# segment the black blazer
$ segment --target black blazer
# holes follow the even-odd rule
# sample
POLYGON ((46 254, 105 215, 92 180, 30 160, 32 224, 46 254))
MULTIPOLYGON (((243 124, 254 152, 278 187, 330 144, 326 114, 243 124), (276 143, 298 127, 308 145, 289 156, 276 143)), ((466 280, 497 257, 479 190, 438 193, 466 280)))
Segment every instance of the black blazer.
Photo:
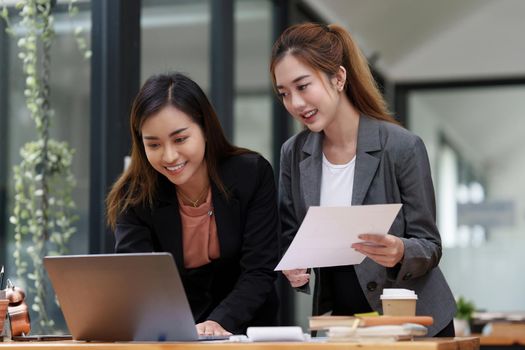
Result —
POLYGON ((146 252, 169 252, 174 256, 196 323, 208 320, 216 321, 227 330, 235 333, 244 331, 250 325, 272 325, 276 324, 277 300, 274 284, 276 274, 273 270, 277 263, 278 253, 278 216, 275 181, 271 165, 261 155, 250 153, 228 158, 219 165, 219 175, 228 191, 230 198, 226 198, 212 183, 212 199, 220 247, 220 258, 205 266, 194 269, 184 269, 182 243, 182 228, 175 186, 163 176, 159 175, 159 190, 152 208, 147 204, 131 208, 117 218, 115 253, 146 252))

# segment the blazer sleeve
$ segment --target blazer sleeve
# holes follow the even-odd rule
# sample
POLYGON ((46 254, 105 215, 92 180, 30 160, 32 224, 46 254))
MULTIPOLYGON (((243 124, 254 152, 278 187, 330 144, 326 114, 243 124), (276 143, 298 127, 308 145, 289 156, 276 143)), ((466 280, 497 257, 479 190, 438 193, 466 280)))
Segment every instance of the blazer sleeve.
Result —
MULTIPOLYGON (((281 147, 280 167, 279 180, 279 211, 281 227, 281 233, 279 241, 279 246, 280 256, 282 257, 292 242, 299 228, 300 224, 297 217, 292 192, 292 151, 294 144, 290 140, 281 147)), ((297 291, 310 294, 310 284, 306 283, 305 285, 294 288, 297 291)), ((308 273, 310 273, 311 269, 308 269, 308 273)))
POLYGON ((154 248, 151 236, 151 229, 139 214, 139 208, 129 208, 117 218, 117 223, 115 231, 115 253, 128 253, 149 252, 153 252, 154 248))
POLYGON ((292 177, 291 172, 291 143, 285 143, 281 149, 279 181, 279 194, 278 201, 281 226, 281 233, 279 243, 279 248, 281 256, 284 254, 293 240, 299 228, 299 223, 296 217, 292 193, 292 185, 291 181, 292 177))
POLYGON ((435 221, 436 217, 435 198, 428 157, 423 141, 416 135, 414 142, 407 150, 402 160, 398 165, 398 182, 400 191, 403 213, 405 220, 405 232, 401 237, 405 248, 403 260, 396 268, 388 270, 389 278, 399 281, 406 280, 423 276, 438 265, 442 254, 441 239, 435 221))
POLYGON ((274 291, 274 283, 276 276, 274 269, 277 263, 278 251, 277 241, 279 228, 275 182, 272 168, 267 161, 260 157, 257 162, 257 179, 254 187, 255 191, 247 206, 240 261, 241 273, 233 289, 223 301, 213 310, 208 319, 218 322, 224 328, 228 330, 235 330, 248 323, 268 300, 268 296, 274 291))

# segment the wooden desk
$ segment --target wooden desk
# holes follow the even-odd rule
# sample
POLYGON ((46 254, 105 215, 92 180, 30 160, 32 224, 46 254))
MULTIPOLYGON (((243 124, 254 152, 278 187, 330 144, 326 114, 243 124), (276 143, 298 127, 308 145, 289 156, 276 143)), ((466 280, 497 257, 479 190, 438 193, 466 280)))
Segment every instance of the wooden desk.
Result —
POLYGON ((297 342, 291 343, 205 343, 201 342, 191 343, 91 343, 67 341, 51 342, 8 342, 0 343, 0 349, 4 348, 8 348, 20 350, 52 350, 61 349, 84 350, 170 350, 239 350, 243 349, 256 350, 348 350, 356 349, 365 350, 472 350, 479 349, 479 338, 471 337, 467 338, 432 338, 420 339, 413 341, 405 341, 393 343, 301 343, 297 342))
POLYGON ((480 336, 480 344, 482 349, 492 350, 503 349, 513 349, 518 350, 525 349, 525 333, 523 336, 514 338, 508 337, 486 336, 480 336))
POLYGON ((518 345, 525 346, 525 333, 522 337, 518 338, 501 337, 491 336, 480 336, 480 344, 483 345, 505 345, 503 346, 518 345))

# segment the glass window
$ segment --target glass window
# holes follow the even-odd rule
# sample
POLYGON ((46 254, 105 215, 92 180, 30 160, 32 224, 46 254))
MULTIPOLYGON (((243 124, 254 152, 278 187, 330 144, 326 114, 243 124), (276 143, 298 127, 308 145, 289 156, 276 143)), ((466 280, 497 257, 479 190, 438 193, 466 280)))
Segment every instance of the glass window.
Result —
POLYGON ((157 0, 144 0, 142 4, 141 23, 141 79, 142 83, 151 75, 173 71, 178 71, 188 75, 200 85, 204 91, 208 91, 210 84, 210 46, 209 42, 210 32, 210 2, 206 0, 177 0, 173 1, 157 0))
MULTIPOLYGON (((79 3, 79 13, 73 17, 69 17, 67 4, 59 0, 54 9, 54 15, 56 36, 52 45, 50 74, 51 104, 55 114, 51 122, 50 134, 53 139, 67 142, 75 151, 72 169, 77 182, 73 195, 79 219, 76 223, 77 230, 70 242, 70 254, 87 254, 88 248, 89 171, 90 107, 90 61, 84 58, 77 45, 74 33, 75 28, 82 27, 89 47, 91 17, 90 2, 83 1, 79 3)), ((16 37, 6 36, 8 57, 1 57, 8 66, 8 76, 0 76, 0 79, 7 79, 8 90, 4 92, 7 96, 8 106, 6 114, 0 113, 7 130, 7 149, 0 149, 7 164, 6 184, 0 184, 7 189, 6 213, 0 213, 6 218, 12 214, 14 196, 13 167, 21 162, 20 149, 26 143, 36 139, 35 125, 26 106, 24 97, 25 79, 23 75, 21 62, 18 56, 17 41, 25 30, 19 26, 18 16, 12 16, 12 22, 16 37)), ((14 246, 13 225, 5 221, 5 226, 0 229, 7 234, 6 258, 2 257, 1 262, 7 264, 7 276, 17 284, 27 289, 26 285, 29 281, 17 281, 13 257, 14 246)), ((59 310, 52 306, 54 302, 53 298, 49 298, 51 316, 58 324, 58 328, 66 329, 59 310)), ((31 244, 28 240, 27 245, 31 244)))
POLYGON ((523 134, 525 127, 525 85, 511 85, 510 86, 417 90, 410 93, 408 106, 411 129, 425 140, 431 162, 438 203, 438 223, 443 240, 443 257, 440 265, 454 293, 474 301, 478 308, 493 311, 509 311, 525 309, 523 294, 525 282, 516 276, 523 276, 522 265, 523 247, 525 243, 525 185, 519 180, 525 170, 525 162, 523 134))
POLYGON ((269 70, 269 62, 271 47, 272 20, 271 1, 250 0, 237 0, 234 5, 235 9, 234 21, 235 35, 235 91, 234 114, 234 144, 249 148, 260 153, 272 163, 272 105, 274 96, 272 91, 269 70))

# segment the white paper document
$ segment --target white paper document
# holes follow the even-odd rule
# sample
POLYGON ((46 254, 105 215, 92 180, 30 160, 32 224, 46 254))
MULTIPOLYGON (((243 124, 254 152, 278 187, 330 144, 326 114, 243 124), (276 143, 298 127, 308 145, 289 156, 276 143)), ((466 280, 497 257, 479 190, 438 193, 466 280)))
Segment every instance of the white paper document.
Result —
POLYGON ((365 256, 352 248, 351 244, 362 241, 357 236, 366 233, 387 234, 402 204, 385 204, 383 205, 368 205, 344 207, 310 207, 294 239, 283 257, 275 269, 277 271, 304 268, 350 265, 359 264, 364 260, 365 256))

